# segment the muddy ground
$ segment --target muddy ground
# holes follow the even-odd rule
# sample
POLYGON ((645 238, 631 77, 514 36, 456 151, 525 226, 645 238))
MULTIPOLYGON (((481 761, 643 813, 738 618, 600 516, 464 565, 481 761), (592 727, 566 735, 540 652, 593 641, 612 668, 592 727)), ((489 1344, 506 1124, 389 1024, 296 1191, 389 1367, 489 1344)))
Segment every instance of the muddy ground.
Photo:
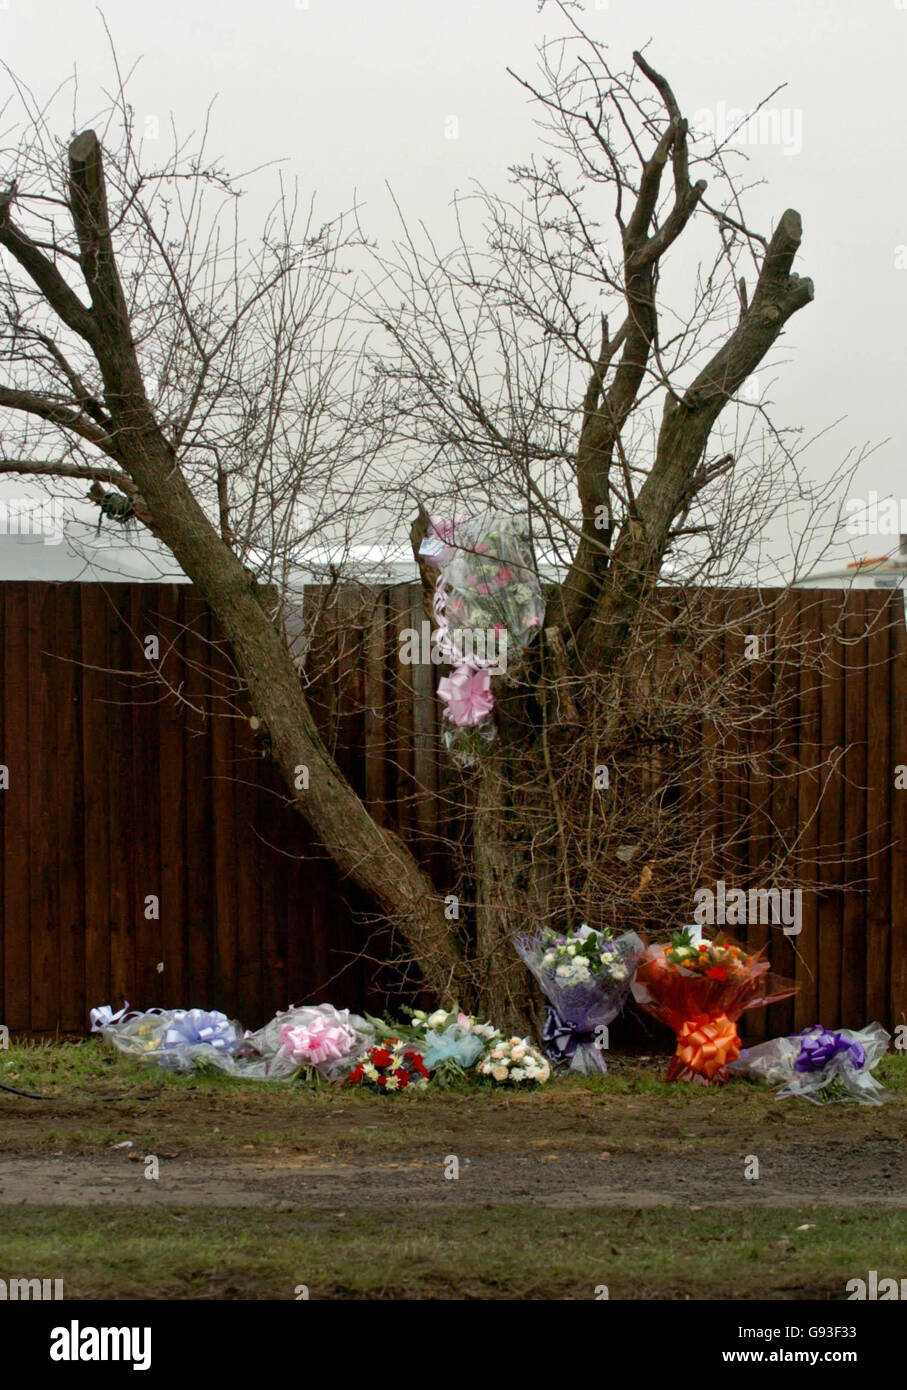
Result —
POLYGON ((530 1202, 545 1207, 690 1206, 693 1173, 696 1204, 907 1208, 906 1093, 898 1090, 884 1107, 811 1106, 738 1083, 722 1089, 660 1085, 663 1063, 614 1060, 609 1091, 562 1085, 524 1095, 438 1093, 415 1097, 372 1097, 332 1089, 312 1097, 289 1088, 174 1086, 143 1072, 141 1091, 105 1098, 103 1082, 34 1101, 0 1092, 0 1204, 236 1206, 281 1209, 397 1205, 481 1206, 530 1202), (157 1159, 157 1181, 145 1179, 147 1156, 157 1159), (759 1160, 758 1179, 744 1172, 752 1157, 759 1160), (456 1158, 458 1181, 444 1176, 456 1158))

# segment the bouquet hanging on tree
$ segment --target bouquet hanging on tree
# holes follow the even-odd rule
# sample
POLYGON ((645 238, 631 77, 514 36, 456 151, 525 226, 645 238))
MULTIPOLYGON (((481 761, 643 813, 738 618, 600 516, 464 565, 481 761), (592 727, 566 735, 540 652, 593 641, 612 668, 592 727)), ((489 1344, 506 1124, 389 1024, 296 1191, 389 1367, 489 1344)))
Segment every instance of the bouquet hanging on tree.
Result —
POLYGON ((543 620, 544 608, 529 531, 524 519, 507 513, 486 512, 470 519, 430 517, 431 527, 420 547, 420 557, 438 570, 433 605, 438 650, 452 671, 438 683, 438 696, 444 704, 444 742, 459 766, 471 766, 494 737, 492 676, 506 670, 508 646, 523 647, 535 636, 543 620))
POLYGON ((674 933, 668 945, 649 945, 638 965, 631 992, 639 1005, 674 1031, 678 1042, 665 1079, 712 1083, 728 1080, 728 1065, 739 1057, 741 1045, 736 1023, 744 1011, 789 997, 798 989, 795 983, 770 976, 770 968, 761 951, 753 954, 721 935, 710 941, 701 936, 697 927, 689 925, 674 933))
POLYGON ((636 963, 644 951, 641 939, 632 931, 613 939, 607 930, 595 930, 584 924, 576 931, 561 935, 548 930, 516 938, 516 949, 549 1001, 542 1037, 544 1052, 552 1062, 583 1074, 608 1071, 603 1055, 607 1045, 607 1027, 618 1016, 626 1001, 636 963))

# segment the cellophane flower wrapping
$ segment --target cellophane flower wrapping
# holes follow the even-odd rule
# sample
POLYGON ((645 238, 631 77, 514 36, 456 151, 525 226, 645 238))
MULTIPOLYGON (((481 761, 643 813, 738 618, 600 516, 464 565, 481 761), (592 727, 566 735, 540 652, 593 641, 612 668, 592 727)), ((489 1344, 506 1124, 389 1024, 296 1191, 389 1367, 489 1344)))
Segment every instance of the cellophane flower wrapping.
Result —
POLYGON ((375 1031, 365 1019, 327 1004, 315 1006, 299 1006, 279 1013, 260 1030, 243 1033, 241 1025, 217 1011, 154 1008, 144 1011, 130 1011, 127 1005, 115 1015, 107 1005, 91 1010, 92 1030, 126 1054, 171 1070, 189 1074, 202 1066, 212 1066, 231 1075, 250 1080, 288 1080, 302 1070, 313 1070, 331 1080, 343 1080, 362 1051, 375 1039, 375 1031))
POLYGON ((744 1011, 784 999, 796 992, 796 983, 771 975, 769 965, 760 952, 751 955, 745 948, 723 936, 710 941, 700 935, 698 927, 687 927, 668 945, 649 945, 638 964, 631 988, 635 1002, 677 1034, 677 1046, 665 1079, 717 1084, 728 1079, 728 1065, 739 1057, 741 1046, 736 1024, 744 1011), (706 957, 694 968, 679 962, 692 960, 691 951, 706 957))
POLYGON ((263 1079, 287 1079, 303 1068, 312 1068, 329 1080, 344 1080, 364 1050, 375 1041, 375 1030, 367 1020, 345 1009, 340 1011, 329 1004, 296 1006, 280 1012, 261 1029, 246 1036, 241 1047, 242 1056, 238 1060, 245 1074, 252 1075, 250 1068, 255 1068, 263 1079))
POLYGON ((468 519, 457 518, 447 522, 435 517, 419 552, 439 569, 434 606, 442 653, 452 672, 439 682, 438 695, 445 705, 443 740, 455 764, 465 768, 477 764, 496 735, 493 719, 492 672, 504 669, 510 648, 522 648, 535 636, 543 621, 544 603, 536 570, 530 533, 525 519, 508 513, 489 511, 468 519))
POLYGON ((645 947, 639 936, 631 930, 613 939, 583 924, 576 932, 560 935, 547 930, 517 937, 514 946, 550 1003, 543 1033, 543 1048, 547 1057, 558 1065, 582 1074, 607 1073, 600 1031, 610 1025, 620 1013, 628 997, 633 973, 645 947))
POLYGON ((467 1071, 476 1066, 494 1041, 502 1036, 492 1023, 482 1021, 457 1009, 436 1011, 430 1015, 418 1010, 413 1012, 413 1027, 416 1045, 427 1068, 433 1072, 444 1072, 445 1064, 452 1063, 456 1070, 467 1071))
POLYGON ((544 604, 538 579, 530 534, 525 518, 502 512, 485 512, 451 527, 446 560, 441 569, 446 595, 446 610, 450 629, 506 630, 510 641, 521 647, 527 644, 539 630, 544 616, 544 604))
POLYGON ((772 1039, 741 1051, 739 1058, 727 1067, 730 1074, 779 1086, 778 1098, 796 1096, 816 1104, 848 1101, 871 1105, 882 1104, 888 1095, 872 1072, 887 1051, 890 1036, 879 1023, 873 1022, 862 1029, 827 1030, 818 1024, 797 1034, 772 1039))
POLYGON ((91 1011, 93 1031, 99 1033, 120 1051, 138 1060, 155 1064, 167 1070, 189 1073, 204 1065, 231 1072, 235 1069, 235 1053, 243 1036, 240 1025, 220 1012, 191 1008, 164 1009, 154 1008, 144 1011, 129 1011, 128 1006, 114 1015, 108 1005, 91 1011))

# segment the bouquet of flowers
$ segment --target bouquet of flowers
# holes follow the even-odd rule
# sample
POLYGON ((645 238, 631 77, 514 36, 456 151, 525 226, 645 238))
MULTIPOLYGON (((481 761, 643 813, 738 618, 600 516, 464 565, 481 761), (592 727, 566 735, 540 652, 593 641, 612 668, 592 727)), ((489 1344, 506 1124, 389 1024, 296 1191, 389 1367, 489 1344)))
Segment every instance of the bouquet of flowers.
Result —
POLYGON ((301 1069, 310 1070, 331 1080, 343 1079, 355 1061, 375 1038, 375 1031, 367 1021, 345 1009, 339 1011, 330 1004, 298 1006, 279 1013, 259 1031, 246 1035, 241 1048, 241 1061, 247 1074, 256 1064, 264 1078, 289 1078, 301 1069))
POLYGON ((412 1014, 414 1031, 418 1033, 418 1046, 425 1066, 434 1073, 437 1081, 439 1071, 442 1077, 458 1076, 474 1066, 488 1049, 491 1043, 502 1036, 492 1023, 480 1021, 476 1016, 466 1014, 458 1009, 444 1010, 439 1009, 430 1014, 415 1009, 412 1014))
POLYGON ((108 1004, 91 1010, 91 1031, 99 1033, 121 1051, 142 1061, 151 1061, 168 1070, 188 1073, 203 1065, 213 1065, 223 1070, 231 1070, 241 1035, 241 1027, 221 1012, 198 1009, 168 1009, 154 1008, 144 1011, 130 1011, 127 1004, 115 1014, 108 1004))
POLYGON ((613 940, 608 930, 595 930, 584 924, 577 931, 561 935, 548 930, 518 937, 515 944, 518 953, 536 979, 549 1002, 542 1038, 544 1050, 550 1060, 584 1074, 607 1072, 602 1045, 603 1031, 618 1015, 627 999, 635 966, 644 946, 638 935, 629 931, 613 940))
POLYGON ((123 1052, 167 1069, 190 1073, 202 1065, 211 1065, 231 1075, 253 1080, 290 1079, 302 1069, 334 1080, 344 1077, 362 1050, 375 1039, 375 1031, 364 1019, 328 1005, 301 1006, 279 1013, 259 1031, 243 1033, 240 1025, 218 1011, 152 1008, 146 1011, 130 1011, 128 1004, 115 1014, 108 1004, 91 1010, 92 1029, 123 1052))
POLYGON ((727 1066, 739 1056, 741 1043, 735 1023, 745 1010, 766 1005, 794 994, 797 987, 793 982, 770 978, 768 962, 762 958, 762 953, 748 954, 745 949, 719 935, 713 942, 702 937, 697 927, 689 926, 674 934, 668 946, 648 946, 638 966, 631 990, 637 1003, 677 1033, 677 1048, 668 1069, 667 1080, 718 1082, 728 1080, 727 1066))
POLYGON ((498 1084, 542 1084, 548 1081, 551 1069, 547 1060, 531 1043, 528 1038, 513 1037, 506 1040, 502 1039, 493 1045, 485 1058, 478 1066, 478 1074, 488 1077, 498 1084))
POLYGON ((424 1089, 428 1084, 430 1074, 420 1054, 409 1044, 398 1038, 388 1038, 383 1042, 371 1046, 350 1072, 348 1078, 348 1084, 367 1086, 382 1092, 395 1092, 410 1088, 418 1090, 424 1089))
POLYGON ((535 635, 542 622, 544 610, 529 531, 525 518, 505 513, 487 512, 451 527, 447 553, 441 572, 446 594, 446 609, 452 621, 465 628, 504 631, 521 647, 535 635))
POLYGON ((837 1101, 851 1101, 871 1105, 882 1104, 885 1098, 884 1087, 870 1074, 887 1050, 890 1036, 879 1023, 873 1023, 862 1029, 830 1031, 817 1024, 796 1035, 773 1039, 744 1050, 727 1070, 734 1074, 780 1086, 778 1097, 798 1096, 815 1104, 837 1101))
POLYGON ((494 737, 491 669, 505 670, 508 641, 524 646, 535 634, 543 621, 544 605, 535 566, 530 535, 524 519, 505 513, 487 512, 468 520, 431 517, 431 527, 420 547, 420 555, 439 569, 433 606, 440 654, 453 670, 438 683, 438 696, 445 705, 445 743, 460 766, 470 766, 494 737))

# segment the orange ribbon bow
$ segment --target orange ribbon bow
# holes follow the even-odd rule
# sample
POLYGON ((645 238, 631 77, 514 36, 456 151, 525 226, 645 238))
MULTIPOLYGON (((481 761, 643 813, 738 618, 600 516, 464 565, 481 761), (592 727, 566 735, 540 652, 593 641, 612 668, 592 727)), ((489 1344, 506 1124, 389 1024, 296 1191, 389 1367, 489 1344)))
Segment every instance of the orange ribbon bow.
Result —
POLYGON ((685 1021, 677 1035, 676 1060, 693 1071, 710 1080, 729 1062, 734 1061, 739 1055, 741 1043, 734 1021, 724 1014, 713 1017, 706 1016, 685 1021))

